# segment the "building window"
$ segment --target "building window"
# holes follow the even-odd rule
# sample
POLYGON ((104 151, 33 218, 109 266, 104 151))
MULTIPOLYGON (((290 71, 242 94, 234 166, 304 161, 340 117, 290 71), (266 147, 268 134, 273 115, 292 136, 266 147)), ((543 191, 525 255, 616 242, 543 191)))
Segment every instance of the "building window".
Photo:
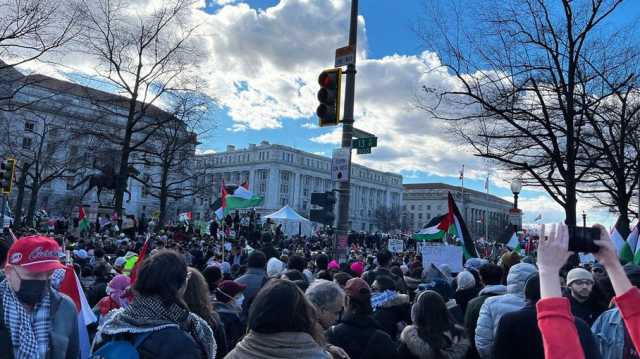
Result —
POLYGON ((24 130, 26 131, 33 132, 34 130, 35 124, 33 122, 29 121, 25 121, 25 123, 24 130))
POLYGON ((28 137, 23 137, 22 141, 22 145, 23 149, 27 149, 31 148, 32 143, 32 139, 28 137))
POLYGON ((421 220, 422 220, 423 216, 423 214, 422 213, 418 213, 418 219, 421 220))
POLYGON ((415 205, 411 205, 411 211, 414 211, 415 209, 415 205))

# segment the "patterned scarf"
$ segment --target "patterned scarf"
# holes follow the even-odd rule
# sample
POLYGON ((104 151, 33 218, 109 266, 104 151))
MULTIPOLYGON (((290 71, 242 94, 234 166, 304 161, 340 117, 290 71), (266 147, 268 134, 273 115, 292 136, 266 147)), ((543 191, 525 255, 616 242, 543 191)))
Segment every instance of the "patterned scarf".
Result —
POLYGON ((48 292, 43 298, 41 302, 34 307, 31 313, 28 313, 10 288, 8 283, 5 279, 0 285, 0 295, 4 311, 4 320, 11 334, 11 340, 13 345, 14 357, 20 359, 45 358, 48 350, 49 341, 50 323, 49 317, 50 309, 50 296, 48 292))
POLYGON ((214 358, 217 348, 212 330, 203 319, 174 303, 167 308, 158 297, 136 296, 133 302, 118 315, 118 320, 137 327, 145 327, 151 325, 160 325, 163 323, 175 323, 184 331, 188 333, 199 345, 202 351, 206 354, 206 358, 214 358))

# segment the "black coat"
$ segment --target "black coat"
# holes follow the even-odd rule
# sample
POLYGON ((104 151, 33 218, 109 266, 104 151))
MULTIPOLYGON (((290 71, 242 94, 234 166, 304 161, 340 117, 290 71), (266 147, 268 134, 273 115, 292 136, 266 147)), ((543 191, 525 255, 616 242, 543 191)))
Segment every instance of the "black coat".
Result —
POLYGON ((340 323, 331 327, 328 331, 327 336, 328 342, 345 350, 351 359, 392 359, 397 358, 397 349, 396 345, 388 334, 382 330, 378 329, 379 325, 371 316, 357 315, 353 315, 347 313, 340 323))
MULTIPOLYGON (((155 331, 146 338, 144 340, 137 349, 140 359, 206 359, 202 351, 199 346, 191 336, 179 328, 173 327, 167 328, 155 331)), ((136 337, 130 333, 124 333, 116 336, 109 336, 103 339, 96 348, 97 349, 113 340, 126 340, 133 343, 136 337)))
MULTIPOLYGON (((493 359, 499 359, 515 358, 522 359, 544 359, 544 349, 541 334, 538 326, 536 308, 532 305, 527 305, 522 309, 517 311, 504 314, 500 320, 497 331, 493 348, 493 359)), ((600 359, 599 350, 590 329, 583 320, 576 318, 576 326, 586 359, 600 359)))
POLYGON ((396 297, 385 303, 378 309, 374 312, 373 317, 378 323, 381 329, 385 331, 390 336, 392 340, 397 341, 399 337, 398 323, 402 322, 406 325, 411 324, 411 306, 408 295, 401 294, 397 294, 396 297))

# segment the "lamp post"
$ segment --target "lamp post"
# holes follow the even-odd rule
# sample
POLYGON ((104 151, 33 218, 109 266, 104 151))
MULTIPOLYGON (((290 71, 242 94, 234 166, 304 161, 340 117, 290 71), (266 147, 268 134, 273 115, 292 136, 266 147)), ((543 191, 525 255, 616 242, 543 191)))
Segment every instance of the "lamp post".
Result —
POLYGON ((582 213, 583 223, 583 227, 586 227, 587 226, 586 221, 586 215, 587 217, 585 210, 583 210, 582 213))
MULTIPOLYGON (((520 192, 522 188, 522 184, 520 179, 516 178, 511 183, 510 187, 512 192, 514 196, 514 215, 518 213, 518 197, 520 192)), ((514 230, 517 232, 518 229, 517 220, 515 224, 514 222, 514 230)))

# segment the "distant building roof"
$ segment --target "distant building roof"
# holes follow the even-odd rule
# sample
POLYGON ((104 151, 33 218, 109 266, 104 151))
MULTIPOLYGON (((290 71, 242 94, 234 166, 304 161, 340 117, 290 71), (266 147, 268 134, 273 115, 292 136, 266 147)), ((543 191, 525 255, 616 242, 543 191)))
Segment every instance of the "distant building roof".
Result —
MULTIPOLYGON (((458 186, 455 186, 443 183, 416 183, 412 184, 403 184, 404 191, 418 190, 422 189, 429 190, 444 190, 460 192, 462 187, 458 186)), ((488 194, 489 197, 496 201, 500 202, 504 204, 511 204, 513 203, 502 198, 494 195, 488 194)), ((483 196, 487 196, 487 194, 483 192, 474 190, 472 189, 466 188, 463 190, 467 193, 471 193, 475 195, 483 196)))

